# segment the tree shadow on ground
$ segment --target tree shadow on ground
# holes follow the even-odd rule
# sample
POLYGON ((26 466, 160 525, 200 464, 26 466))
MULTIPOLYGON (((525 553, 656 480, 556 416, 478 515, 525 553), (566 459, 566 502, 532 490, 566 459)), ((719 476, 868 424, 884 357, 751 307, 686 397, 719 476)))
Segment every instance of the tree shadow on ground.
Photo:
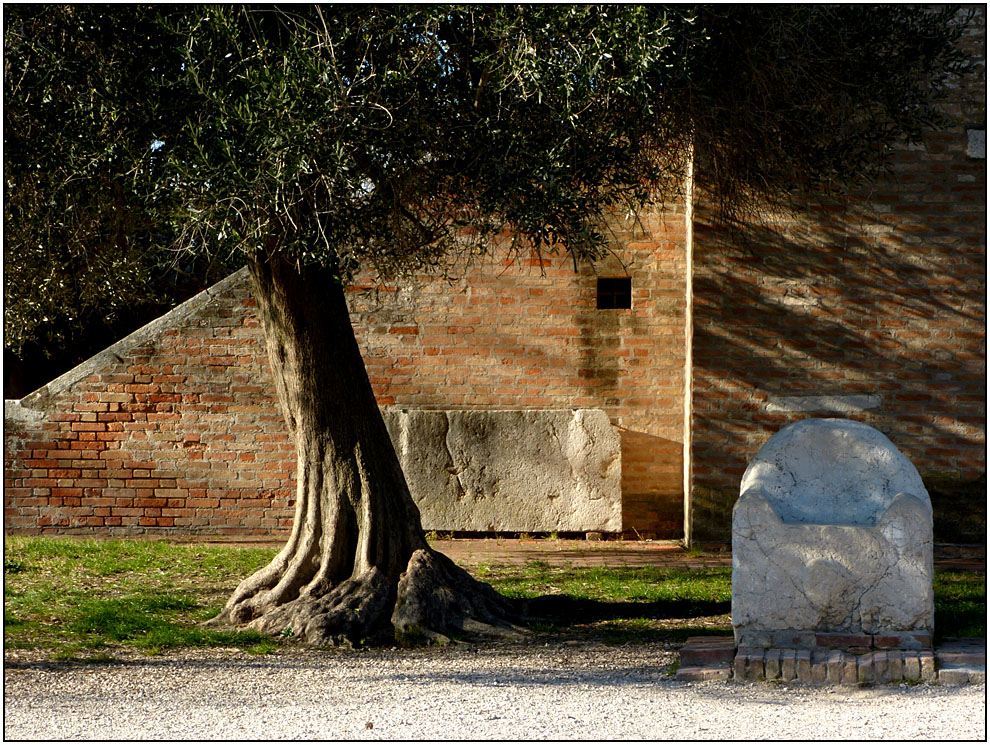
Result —
POLYGON ((575 598, 564 595, 544 595, 527 601, 527 614, 531 618, 553 623, 559 626, 567 626, 605 621, 636 620, 690 619, 711 617, 730 613, 731 601, 670 600, 656 601, 605 601, 575 598))

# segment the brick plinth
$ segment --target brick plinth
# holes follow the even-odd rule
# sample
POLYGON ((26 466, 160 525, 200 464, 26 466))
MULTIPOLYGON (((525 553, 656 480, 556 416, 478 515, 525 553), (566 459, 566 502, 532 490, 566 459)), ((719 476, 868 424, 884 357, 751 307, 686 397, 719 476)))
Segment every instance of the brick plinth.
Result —
POLYGON ((733 647, 732 637, 696 637, 688 640, 681 651, 681 666, 675 675, 675 679, 686 681, 719 680, 748 681, 774 681, 815 685, 876 685, 920 682, 953 685, 972 683, 985 683, 986 645, 983 639, 950 639, 937 649, 876 649, 861 653, 821 646, 812 648, 783 648, 733 647))

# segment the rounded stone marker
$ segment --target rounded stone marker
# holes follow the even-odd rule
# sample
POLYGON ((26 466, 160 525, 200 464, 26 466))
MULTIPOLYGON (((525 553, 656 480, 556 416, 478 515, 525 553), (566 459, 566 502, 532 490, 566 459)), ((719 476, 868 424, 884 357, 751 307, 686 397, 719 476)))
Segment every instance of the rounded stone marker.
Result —
POLYGON ((764 494, 782 521, 786 523, 818 523, 872 526, 899 494, 906 493, 917 497, 930 508, 930 498, 920 476, 910 460, 899 451, 884 434, 867 425, 847 419, 820 419, 812 418, 793 423, 783 428, 760 449, 742 477, 740 494, 755 488, 764 494))

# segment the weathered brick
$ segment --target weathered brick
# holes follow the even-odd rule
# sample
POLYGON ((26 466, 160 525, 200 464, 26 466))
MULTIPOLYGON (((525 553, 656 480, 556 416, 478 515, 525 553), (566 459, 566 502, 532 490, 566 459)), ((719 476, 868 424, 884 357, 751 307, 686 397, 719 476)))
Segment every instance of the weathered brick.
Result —
POLYGON ((792 649, 782 649, 780 652, 780 679, 784 682, 788 682, 794 680, 797 676, 797 663, 796 650, 792 649))

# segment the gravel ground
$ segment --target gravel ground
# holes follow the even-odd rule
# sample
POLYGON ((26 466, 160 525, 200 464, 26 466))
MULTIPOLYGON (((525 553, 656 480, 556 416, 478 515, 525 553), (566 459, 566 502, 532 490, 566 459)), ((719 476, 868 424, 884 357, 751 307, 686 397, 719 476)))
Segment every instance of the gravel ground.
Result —
POLYGON ((166 656, 125 658, 117 662, 81 664, 40 663, 8 655, 5 662, 4 731, 5 740, 78 739, 101 740, 142 739, 226 740, 349 739, 602 740, 606 739, 759 740, 986 739, 986 685, 847 688, 816 688, 788 685, 676 682, 669 676, 677 653, 671 644, 607 646, 584 642, 575 644, 458 646, 434 650, 292 650, 271 656, 254 657, 235 650, 198 651, 166 656))

